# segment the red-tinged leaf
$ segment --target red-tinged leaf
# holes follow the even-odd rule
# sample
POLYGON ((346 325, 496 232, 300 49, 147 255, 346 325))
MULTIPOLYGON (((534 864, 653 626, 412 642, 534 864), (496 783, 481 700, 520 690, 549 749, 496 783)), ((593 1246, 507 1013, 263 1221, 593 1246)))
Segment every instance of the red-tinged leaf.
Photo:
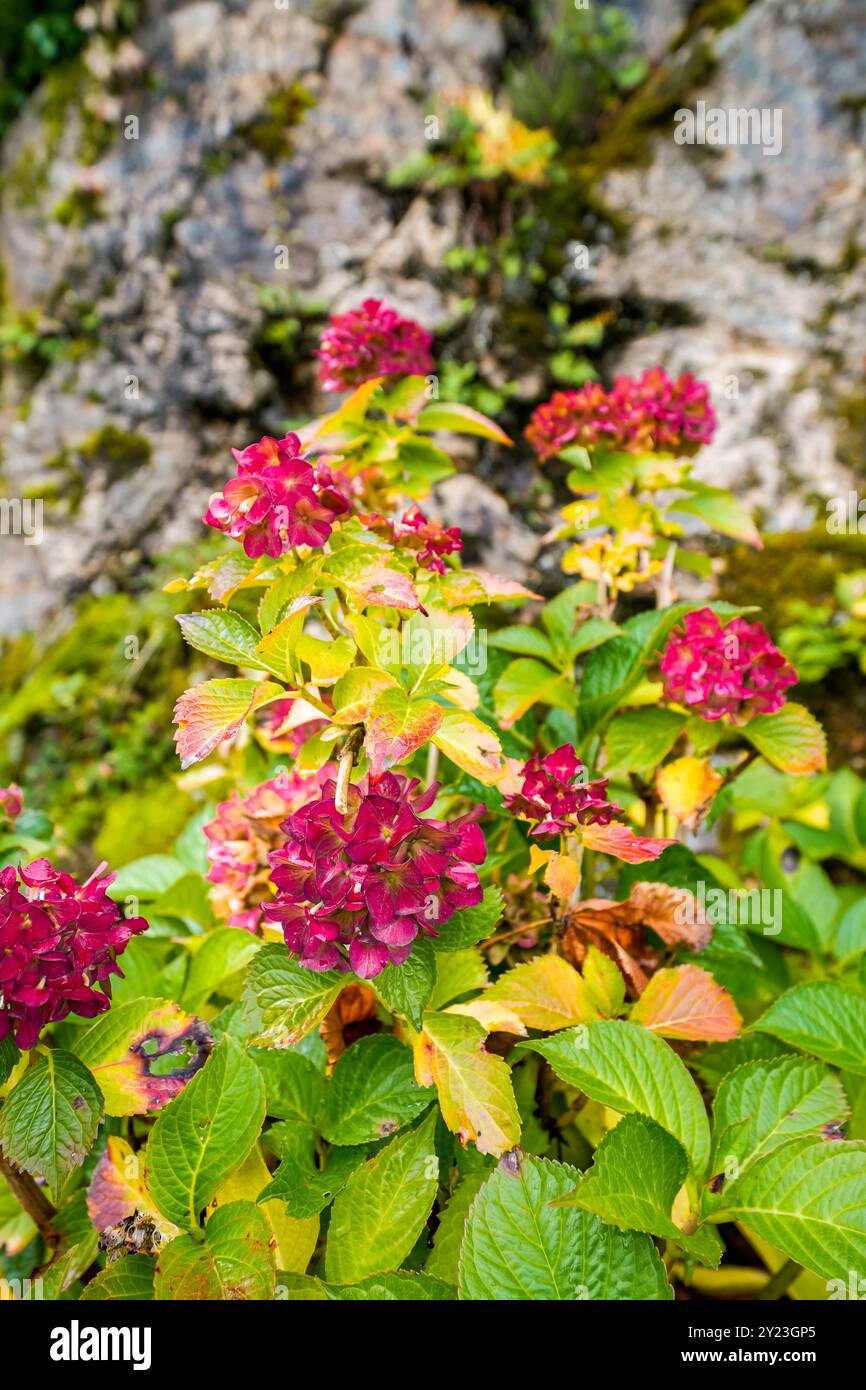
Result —
POLYGON ((334 723, 343 726, 347 726, 365 722, 375 701, 384 690, 398 686, 396 679, 388 673, 373 667, 352 667, 338 682, 333 689, 334 723))
POLYGON ((476 716, 465 710, 448 710, 443 712, 439 726, 432 738, 433 743, 456 765, 485 785, 493 785, 498 782, 503 770, 500 743, 495 733, 476 716))
POLYGON ((735 1038, 740 1032, 742 1019, 732 998, 710 973, 694 965, 683 965, 660 971, 652 977, 630 1015, 631 1021, 668 1038, 689 1041, 724 1042, 735 1038))
POLYGON ((767 761, 784 772, 793 775, 808 775, 826 768, 826 737, 823 729, 812 713, 800 704, 788 702, 775 714, 758 716, 743 727, 742 732, 767 761))
POLYGON ((365 605, 385 606, 406 610, 419 610, 422 606, 418 594, 410 578, 405 574, 381 564, 372 566, 355 580, 352 586, 354 596, 363 600, 365 605))
POLYGON ((142 1160, 125 1139, 109 1135, 106 1147, 94 1170, 87 1193, 87 1211, 94 1228, 101 1232, 131 1216, 137 1212, 152 1219, 165 1238, 169 1239, 178 1234, 178 1228, 164 1219, 154 1204, 141 1174, 142 1160))
POLYGON ((657 859, 667 847, 677 843, 674 839, 638 836, 628 827, 614 822, 606 826, 594 825, 585 827, 581 832, 582 841, 586 847, 614 857, 629 863, 637 864, 657 859))
POLYGON ((230 678, 209 680, 187 690, 177 701, 174 712, 174 721, 177 726, 175 741, 182 768, 186 768, 208 756, 222 741, 235 735, 249 715, 267 703, 285 696, 286 691, 275 683, 230 678))
POLYGON ((504 431, 484 414, 466 405, 450 402, 432 402, 419 413, 416 423, 418 428, 424 430, 447 430, 462 434, 476 435, 509 445, 513 442, 504 431))
POLYGON ((515 599, 542 599, 542 595, 528 589, 517 581, 480 570, 472 570, 465 572, 471 577, 479 581, 483 586, 487 599, 493 601, 515 599))
POLYGON ((410 699, 400 687, 383 691, 377 698, 371 708, 367 722, 364 746, 369 759, 371 776, 375 779, 410 756, 434 735, 442 722, 444 710, 433 701, 424 699, 410 699))

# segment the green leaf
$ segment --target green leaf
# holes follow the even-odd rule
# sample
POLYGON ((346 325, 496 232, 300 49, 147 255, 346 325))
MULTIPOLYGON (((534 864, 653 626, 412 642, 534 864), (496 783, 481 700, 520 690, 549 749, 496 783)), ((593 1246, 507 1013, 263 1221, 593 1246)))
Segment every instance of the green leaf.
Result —
POLYGON ((723 1251, 722 1243, 712 1227, 705 1226, 687 1233, 676 1224, 672 1214, 676 1198, 688 1174, 688 1158, 681 1145, 664 1129, 642 1115, 634 1113, 625 1116, 606 1136, 595 1151, 593 1165, 570 1194, 558 1201, 557 1205, 580 1207, 593 1213, 609 1225, 645 1232, 675 1242, 685 1251, 703 1264, 718 1267, 723 1251))
POLYGON ((458 951, 477 944, 491 935, 503 916, 503 899, 501 890, 495 886, 485 888, 482 902, 474 907, 460 909, 446 922, 438 928, 439 936, 433 939, 436 951, 458 951))
POLYGON ((315 1064, 295 1048, 252 1048, 249 1053, 265 1079, 267 1099, 267 1114, 278 1119, 293 1122, 312 1130, 316 1116, 324 1096, 325 1077, 315 1064))
POLYGON ((258 621, 262 633, 268 634, 284 620, 294 600, 309 593, 316 583, 322 564, 322 556, 311 556, 308 560, 288 574, 282 576, 267 588, 260 599, 258 613, 258 621))
POLYGON ((782 771, 794 775, 808 775, 826 767, 826 737, 821 726, 809 710, 799 704, 788 702, 776 714, 759 715, 743 726, 742 733, 767 760, 782 771))
POLYGON ((70 1052, 49 1049, 12 1089, 0 1115, 0 1144, 8 1161, 32 1176, 47 1182, 55 1198, 59 1197, 66 1179, 83 1162, 95 1139, 103 1108, 103 1097, 90 1071, 70 1052))
POLYGON ((606 775, 635 773, 644 780, 650 780, 656 769, 672 749, 685 725, 685 718, 673 711, 661 708, 650 707, 645 709, 629 711, 615 717, 608 727, 606 738, 607 765, 605 769, 606 775))
POLYGON ((522 655, 541 658, 553 665, 556 658, 554 648, 549 638, 534 628, 527 625, 506 626, 493 634, 488 639, 490 645, 498 649, 522 655))
POLYGON ((494 688, 494 704, 497 716, 504 728, 509 728, 536 703, 542 703, 571 712, 576 708, 576 697, 574 687, 567 675, 552 669, 535 658, 520 658, 507 666, 498 679, 494 688))
POLYGON ((537 1051, 547 1059, 558 1076, 598 1102, 624 1114, 636 1111, 654 1120, 682 1143, 697 1174, 704 1172, 710 1153, 709 1125, 701 1095, 681 1059, 663 1039, 636 1024, 618 1020, 605 1020, 568 1030, 548 1039, 525 1042, 517 1047, 537 1051))
POLYGON ((837 960, 849 960, 866 951, 866 896, 851 905, 841 918, 836 929, 833 941, 833 954, 837 960))
POLYGON ((712 1221, 740 1221, 798 1263, 826 1279, 841 1279, 847 1283, 850 1271, 866 1269, 866 1143, 829 1141, 813 1137, 800 1137, 774 1148, 753 1164, 724 1194, 721 1208, 713 1214, 712 1221))
POLYGON ((390 1012, 406 1019, 416 1028, 420 1028, 423 1013, 432 995, 436 981, 436 963, 434 949, 430 938, 418 936, 413 944, 412 951, 402 966, 390 964, 377 976, 368 982, 376 995, 390 1012))
POLYGON ((188 644, 205 655, 229 664, 264 669, 268 669, 256 650, 260 635, 256 629, 238 614, 228 610, 214 609, 197 613, 177 615, 177 621, 188 644))
POLYGON ((415 1244, 428 1218, 438 1186, 439 1166, 434 1143, 436 1112, 432 1110, 416 1129, 394 1139, 354 1172, 333 1203, 324 1270, 328 1281, 340 1284, 356 1283, 368 1276, 396 1269, 415 1244))
POLYGON ((114 1007, 100 1018, 75 1041, 76 1056, 95 1074, 104 1096, 106 1112, 110 1115, 125 1116, 149 1113, 162 1108, 178 1095, 197 1070, 204 1065, 211 1043, 211 1032, 201 1019, 186 1014, 174 1003, 156 998, 144 998, 114 1007))
POLYGON ((773 1035, 784 1042, 834 1065, 859 1074, 866 1074, 866 998, 833 982, 813 981, 796 985, 781 995, 751 1027, 756 1030, 773 1035))
POLYGON ((488 1169, 479 1169, 468 1174, 462 1179, 445 1207, 440 1213, 432 1250, 425 1264, 426 1272, 456 1287, 458 1280, 458 1268, 460 1251, 464 1236, 466 1223, 472 1204, 480 1189, 489 1176, 488 1169))
POLYGON ((0 1087, 5 1083, 18 1062, 20 1054, 11 1035, 7 1035, 0 1043, 0 1087))
POLYGON ((485 989, 489 983, 489 976, 486 964, 480 952, 470 947, 458 952, 443 952, 436 955, 437 981, 428 1007, 434 1011, 443 1009, 449 1004, 463 996, 485 989))
POLYGON ((508 445, 512 443, 511 439, 490 419, 470 406, 453 402, 432 402, 420 411, 415 422, 418 429, 431 431, 446 430, 462 434, 476 435, 508 445))
POLYGON ((669 507, 670 513, 690 515, 698 518, 720 533, 745 541, 754 546, 761 547, 760 535, 748 509, 726 490, 689 478, 685 485, 693 492, 691 496, 675 500, 669 507))
POLYGON ((186 875, 187 871, 183 863, 172 855, 156 854, 133 860, 123 865, 116 871, 113 883, 109 886, 108 894, 114 901, 121 902, 128 896, 146 900, 157 899, 175 883, 186 875))
POLYGON ((99 1272, 86 1286, 81 1296, 81 1301, 148 1301, 152 1299, 156 1264, 153 1258, 145 1255, 129 1254, 115 1261, 99 1272))
POLYGON ((315 972, 301 967, 282 944, 274 943, 263 946, 252 960, 243 996, 244 1016, 252 1044, 274 1047, 284 1047, 298 1042, 313 1030, 323 1019, 346 983, 346 976, 337 971, 315 972))
POLYGON ((186 981, 181 998, 183 1007, 192 1011, 201 1008, 224 981, 246 967, 260 948, 261 942, 240 928, 222 927, 211 932, 202 940, 198 941, 190 963, 186 981))
POLYGON ((463 1300, 565 1301, 582 1300, 662 1300, 674 1297, 660 1259, 648 1235, 616 1231, 586 1211, 553 1207, 550 1203, 572 1190, 579 1176, 576 1169, 549 1160, 511 1153, 506 1155, 478 1193, 469 1215, 459 1261, 459 1295, 463 1300))
POLYGON ((328 1206, 369 1155, 369 1145, 332 1148, 323 1167, 318 1169, 302 1162, 293 1153, 286 1154, 272 1181, 261 1193, 258 1199, 260 1203, 276 1198, 285 1204, 286 1214, 294 1219, 305 1219, 315 1215, 328 1206))
POLYGON ((328 1296, 332 1299, 340 1301, 446 1301, 456 1299, 456 1289, 438 1279, 430 1277, 428 1273, 401 1270, 396 1272, 370 1276, 359 1283, 348 1285, 325 1285, 328 1296))
POLYGON ((431 1103, 432 1093, 416 1085, 411 1051, 392 1036, 381 1034, 359 1039, 348 1048, 336 1064, 318 1119, 319 1127, 325 1139, 336 1145, 354 1145, 376 1140, 393 1133, 418 1116, 431 1103))
POLYGON ((711 1172, 726 1170, 734 1158, 740 1173, 764 1153, 789 1139, 806 1134, 817 1134, 823 1126, 840 1124, 850 1112, 842 1083, 819 1062, 805 1057, 784 1057, 769 1062, 760 1060, 745 1064, 728 1074, 720 1084, 714 1104, 714 1145, 711 1172))
POLYGON ((275 1286, 275 1260, 271 1227, 264 1212, 252 1201, 244 1200, 218 1206, 207 1222, 203 1241, 188 1235, 178 1236, 165 1247, 159 1257, 154 1284, 154 1300, 203 1301, 272 1300, 275 1286))
POLYGON ((211 1200, 221 1185, 244 1160, 258 1137, 265 1115, 265 1084, 258 1069, 230 1036, 218 1042, 207 1062, 178 1097, 159 1115, 149 1138, 146 1153, 147 1185, 161 1213, 174 1224, 192 1229, 197 1226, 199 1213, 211 1200))
POLYGON ((163 893, 154 902, 150 910, 154 915, 159 917, 172 916, 184 921, 189 920, 203 927, 209 927, 214 920, 207 885, 199 872, 191 872, 178 879, 163 893))
POLYGON ((319 597, 308 594, 296 597, 285 606, 280 622, 258 642, 256 650, 266 668, 292 684, 297 666, 296 657, 306 615, 309 609, 322 601, 319 597))

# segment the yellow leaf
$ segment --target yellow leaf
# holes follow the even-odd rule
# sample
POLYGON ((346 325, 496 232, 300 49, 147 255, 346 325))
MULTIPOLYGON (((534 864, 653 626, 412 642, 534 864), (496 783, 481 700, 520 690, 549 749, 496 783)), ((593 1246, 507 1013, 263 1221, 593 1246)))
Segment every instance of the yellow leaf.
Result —
POLYGON ((615 1017, 623 1005, 625 995, 625 979, 615 963, 603 952, 593 945, 589 945, 582 968, 582 974, 590 999, 603 1017, 615 1017))
POLYGON ((504 1005, 511 1010, 529 1027, 550 1031, 596 1020, 600 1016, 593 1004, 581 975, 561 957, 548 954, 513 968, 500 977, 485 995, 486 1000, 504 1005))
POLYGON ((708 761, 692 756, 684 756, 662 767, 657 774, 656 786, 663 805, 681 823, 690 829, 696 829, 707 812, 723 780, 722 776, 714 770, 708 761))
MULTIPOLYGON (((320 1219, 318 1214, 307 1218, 292 1218, 286 1214, 284 1204, 275 1199, 263 1204, 261 1208, 269 1221, 277 1246, 277 1266, 287 1273, 305 1273, 318 1239, 320 1219)), ((212 1205, 217 1206, 241 1200, 255 1201, 270 1180, 270 1174, 257 1144, 243 1163, 218 1190, 212 1205)))
POLYGON ((569 855, 554 854, 547 865, 544 877, 544 881, 554 895, 561 900, 569 899, 577 888, 580 882, 580 867, 569 855))

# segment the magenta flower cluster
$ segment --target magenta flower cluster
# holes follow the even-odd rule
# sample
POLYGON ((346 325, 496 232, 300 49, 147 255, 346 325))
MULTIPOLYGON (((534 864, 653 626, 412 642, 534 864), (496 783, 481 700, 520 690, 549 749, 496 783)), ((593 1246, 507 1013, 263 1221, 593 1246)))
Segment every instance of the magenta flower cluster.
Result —
POLYGON ((785 703, 785 691, 798 681, 797 673, 772 641, 763 625, 735 617, 726 627, 709 607, 687 614, 668 640, 660 665, 666 699, 688 707, 707 720, 718 720, 727 715, 742 723, 756 715, 774 713, 785 703))
POLYGON ((460 527, 443 527, 434 521, 429 520, 419 508, 414 505, 405 512, 400 520, 389 520, 376 513, 361 517, 366 527, 387 539, 393 544, 416 552, 418 566, 442 575, 447 571, 442 557, 463 550, 460 527))
POLYGON ((284 843, 284 835, 280 827, 284 818, 320 794, 323 785, 335 772, 334 764, 326 764, 324 768, 306 777, 294 772, 261 783, 244 797, 236 789, 229 800, 219 804, 214 818, 203 827, 208 841, 207 853, 210 867, 206 877, 213 887, 210 895, 215 914, 233 926, 255 933, 261 925, 261 904, 271 896, 269 854, 284 843))
POLYGON ((620 375, 609 392, 593 381, 576 390, 560 391, 534 411, 525 435, 542 462, 571 446, 591 447, 601 445, 610 450, 669 453, 680 456, 693 454, 712 439, 717 424, 706 386, 687 372, 673 381, 662 367, 654 367, 637 379, 620 375))
POLYGON ((142 917, 123 918, 118 906, 105 893, 115 875, 93 876, 80 886, 70 874, 55 869, 47 858, 38 859, 23 867, 6 867, 0 875, 0 1041, 12 1032, 21 1050, 32 1048, 47 1025, 64 1019, 71 1012, 89 1019, 109 1008, 111 975, 123 975, 116 961, 132 937, 146 930, 149 923, 142 917))
POLYGON ((398 376, 427 375, 434 368, 431 354, 432 336, 413 320, 402 316, 378 299, 366 299, 360 308, 332 317, 322 336, 319 351, 321 381, 326 391, 351 389, 375 377, 393 378, 398 376))
POLYGON ((472 813, 450 823, 422 816, 434 801, 438 788, 421 789, 419 780, 388 772, 373 784, 368 777, 349 788, 349 814, 342 815, 335 804, 335 782, 325 783, 321 798, 302 807, 281 824, 287 843, 271 855, 276 901, 263 907, 265 917, 281 926, 286 943, 304 967, 315 970, 350 969, 363 978, 376 977, 388 964, 403 965, 419 932, 431 935, 459 909, 479 904, 482 892, 476 867, 486 856, 485 841, 472 813))
POLYGON ((520 792, 504 796, 505 807, 520 816, 538 823, 529 831, 531 836, 540 838, 567 833, 576 827, 593 824, 608 825, 621 808, 607 801, 607 777, 588 781, 585 767, 572 746, 567 744, 546 755, 534 754, 521 770, 523 785, 520 792))
POLYGON ((298 435, 290 434, 278 441, 268 436, 240 451, 231 450, 238 464, 237 473, 212 500, 204 519, 205 523, 242 542, 246 554, 252 558, 266 555, 276 558, 295 547, 303 545, 320 548, 326 543, 337 518, 349 511, 349 504, 324 459, 313 465, 303 456, 298 435))

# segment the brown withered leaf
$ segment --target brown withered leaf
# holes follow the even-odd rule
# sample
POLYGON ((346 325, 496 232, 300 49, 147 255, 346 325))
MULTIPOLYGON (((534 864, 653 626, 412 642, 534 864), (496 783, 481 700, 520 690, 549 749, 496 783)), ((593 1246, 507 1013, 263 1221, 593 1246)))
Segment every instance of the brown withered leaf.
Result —
POLYGON ((628 899, 616 903, 601 899, 588 900, 567 911, 561 945, 562 955, 579 969, 590 945, 597 947, 616 963, 624 975, 631 997, 640 997, 650 978, 662 965, 661 953, 646 942, 646 929, 650 928, 669 948, 681 944, 697 952, 709 943, 713 925, 703 920, 691 892, 661 883, 641 881, 633 885, 628 899))
POLYGON ((320 1026, 320 1034, 326 1048, 329 1072, 352 1042, 367 1034, 379 1031, 378 1009, 376 997, 372 990, 360 984, 351 984, 342 990, 320 1026))

